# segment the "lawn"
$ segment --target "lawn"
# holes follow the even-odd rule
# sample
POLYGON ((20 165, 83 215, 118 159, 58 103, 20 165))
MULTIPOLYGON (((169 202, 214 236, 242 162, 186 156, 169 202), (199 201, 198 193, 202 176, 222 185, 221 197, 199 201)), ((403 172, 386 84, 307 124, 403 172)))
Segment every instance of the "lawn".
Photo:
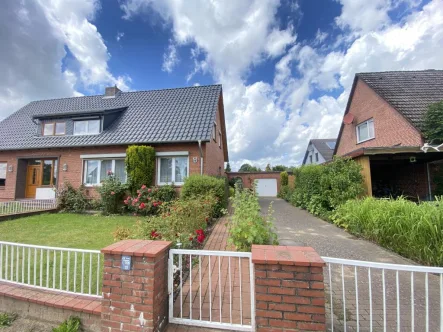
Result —
MULTIPOLYGON (((103 264, 103 255, 84 253, 71 253, 51 250, 29 249, 12 246, 0 246, 0 276, 7 280, 33 285, 84 293, 100 295, 101 291, 103 264)), ((119 226, 132 227, 138 219, 131 216, 116 216, 86 215, 62 213, 60 214, 45 214, 8 221, 0 222, 0 241, 14 242, 55 247, 82 249, 92 249, 99 250, 115 242, 112 233, 119 226)))
POLYGON ((101 249, 114 242, 112 233, 118 226, 122 226, 131 228, 138 219, 131 216, 114 216, 88 215, 64 213, 58 213, 56 214, 44 214, 8 221, 0 222, 0 241, 16 242, 29 244, 82 249, 101 249))

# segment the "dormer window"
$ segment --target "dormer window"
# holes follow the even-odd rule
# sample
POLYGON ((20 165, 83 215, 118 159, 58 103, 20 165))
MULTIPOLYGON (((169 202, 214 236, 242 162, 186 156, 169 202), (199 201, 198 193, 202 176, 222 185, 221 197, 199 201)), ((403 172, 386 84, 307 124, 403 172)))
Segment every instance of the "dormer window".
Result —
POLYGON ((74 130, 73 134, 76 135, 90 135, 99 134, 100 132, 100 126, 101 122, 100 119, 96 119, 92 120, 88 120, 74 121, 74 130))
POLYGON ((66 123, 64 122, 49 122, 43 124, 43 136, 58 136, 65 135, 66 133, 66 123))

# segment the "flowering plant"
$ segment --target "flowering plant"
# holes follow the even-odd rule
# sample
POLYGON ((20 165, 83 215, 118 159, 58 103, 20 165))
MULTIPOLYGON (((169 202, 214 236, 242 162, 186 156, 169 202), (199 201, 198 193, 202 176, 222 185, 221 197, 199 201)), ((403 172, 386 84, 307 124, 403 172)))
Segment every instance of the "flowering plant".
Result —
POLYGON ((123 200, 126 193, 128 189, 127 185, 122 183, 111 171, 107 171, 107 178, 101 182, 101 186, 97 187, 97 189, 101 197, 100 204, 102 209, 105 214, 114 214, 122 212, 123 200))
POLYGON ((127 196, 124 202, 128 210, 132 212, 137 215, 147 215, 156 214, 159 210, 160 206, 165 202, 171 201, 175 196, 175 191, 172 186, 158 187, 147 187, 146 185, 142 185, 140 189, 137 190, 137 196, 127 196))

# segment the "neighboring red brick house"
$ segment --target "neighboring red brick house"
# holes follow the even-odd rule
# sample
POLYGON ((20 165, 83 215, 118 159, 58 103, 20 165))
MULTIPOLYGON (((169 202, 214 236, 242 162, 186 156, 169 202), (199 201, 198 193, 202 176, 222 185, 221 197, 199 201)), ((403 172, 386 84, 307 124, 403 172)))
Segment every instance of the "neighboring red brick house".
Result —
POLYGON ((160 185, 173 182, 177 186, 183 184, 184 178, 192 174, 223 175, 224 161, 228 162, 228 155, 222 89, 221 85, 212 85, 184 88, 131 92, 122 92, 115 87, 106 88, 105 95, 77 97, 32 102, 10 116, 0 123, 0 200, 43 198, 52 198, 57 188, 66 180, 77 187, 83 184, 87 187, 87 193, 93 196, 96 187, 107 175, 110 170, 123 181, 127 181, 124 162, 126 148, 130 145, 137 144, 149 145, 155 148, 157 158, 155 180, 153 184, 160 185))
POLYGON ((378 197, 404 195, 414 199, 431 199, 433 195, 432 173, 438 168, 439 161, 443 158, 443 153, 437 152, 424 153, 421 148, 425 142, 420 127, 427 109, 430 104, 443 100, 443 70, 426 70, 417 71, 362 73, 356 74, 339 134, 334 154, 340 156, 350 156, 362 165, 367 193, 378 197))

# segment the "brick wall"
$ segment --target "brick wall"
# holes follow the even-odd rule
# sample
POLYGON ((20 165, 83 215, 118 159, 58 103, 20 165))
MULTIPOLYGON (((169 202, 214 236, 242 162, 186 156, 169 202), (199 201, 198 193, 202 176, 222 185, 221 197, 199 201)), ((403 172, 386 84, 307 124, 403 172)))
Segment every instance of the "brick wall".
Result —
POLYGON ((252 245, 252 260, 254 264, 255 272, 256 331, 326 331, 325 320, 325 296, 323 278, 323 268, 325 264, 318 254, 311 247, 270 246, 252 245))
POLYGON ((230 179, 239 177, 242 179, 244 188, 250 188, 250 190, 253 186, 254 181, 258 179, 276 179, 277 181, 277 192, 281 191, 280 190, 280 172, 229 172, 231 173, 227 173, 228 179, 230 179))
MULTIPOLYGON (((18 151, 0 151, 0 162, 7 162, 8 166, 13 165, 13 172, 7 172, 6 177, 6 186, 0 190, 0 200, 12 200, 16 198, 24 198, 16 196, 16 189, 18 166, 18 158, 40 158, 44 157, 59 158, 58 185, 66 181, 68 181, 76 187, 82 183, 82 161, 79 155, 86 154, 124 153, 126 150, 126 146, 105 146, 101 147, 70 148, 58 149, 24 150, 18 151), (66 172, 62 170, 63 164, 68 164, 68 169, 66 172)), ((157 152, 180 151, 189 151, 189 160, 190 174, 200 174, 200 155, 197 143, 190 143, 186 144, 174 144, 152 145, 157 152), (193 163, 193 157, 197 157, 197 162, 193 163)), ((90 188, 86 192, 91 196, 95 196, 95 188, 90 188)), ((21 172, 18 181, 25 181, 21 172)), ((25 194, 20 192, 18 194, 25 194)))
POLYGON ((337 155, 343 155, 363 147, 389 147, 397 145, 406 146, 423 146, 423 139, 420 133, 398 112, 363 82, 359 79, 356 86, 350 106, 349 112, 354 115, 354 122, 349 125, 343 125, 342 135, 338 143, 337 155), (371 118, 374 119, 375 138, 374 139, 357 144, 356 131, 356 125, 371 118))

